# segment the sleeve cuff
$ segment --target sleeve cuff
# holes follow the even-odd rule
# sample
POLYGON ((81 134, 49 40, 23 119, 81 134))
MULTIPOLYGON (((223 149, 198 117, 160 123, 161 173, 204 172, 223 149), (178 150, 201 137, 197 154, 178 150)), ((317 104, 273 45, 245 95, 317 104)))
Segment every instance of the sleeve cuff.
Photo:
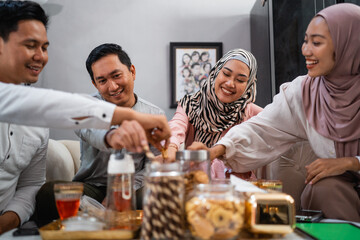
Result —
POLYGON ((223 155, 223 159, 221 156, 219 159, 224 160, 231 158, 235 155, 235 150, 233 142, 230 139, 222 138, 214 145, 221 145, 225 146, 226 150, 225 155, 223 155))

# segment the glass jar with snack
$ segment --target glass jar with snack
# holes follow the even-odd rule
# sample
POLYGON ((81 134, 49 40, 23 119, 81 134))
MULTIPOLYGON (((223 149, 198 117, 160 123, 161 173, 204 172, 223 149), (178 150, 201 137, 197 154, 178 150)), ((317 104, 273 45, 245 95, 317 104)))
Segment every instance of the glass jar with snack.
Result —
POLYGON ((185 190, 185 196, 193 190, 195 185, 200 184, 208 184, 210 179, 210 168, 211 164, 209 152, 205 150, 185 150, 176 152, 176 160, 179 161, 182 167, 182 171, 184 172, 185 190))
POLYGON ((244 219, 245 203, 234 192, 234 186, 227 184, 198 184, 195 188, 189 195, 185 204, 186 218, 189 229, 193 237, 197 239, 236 239, 244 223, 244 219))
POLYGON ((184 221, 184 185, 183 174, 181 170, 181 166, 179 162, 161 164, 157 162, 153 162, 146 165, 145 188, 143 206, 143 218, 141 232, 141 239, 147 240, 154 239, 183 239, 185 234, 184 221))

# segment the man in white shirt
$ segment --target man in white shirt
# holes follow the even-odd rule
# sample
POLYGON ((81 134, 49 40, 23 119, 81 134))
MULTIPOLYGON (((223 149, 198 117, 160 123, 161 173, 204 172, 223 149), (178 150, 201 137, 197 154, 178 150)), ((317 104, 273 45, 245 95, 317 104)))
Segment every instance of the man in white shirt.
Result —
POLYGON ((48 18, 42 8, 35 2, 8 1, 0 3, 0 107, 1 111, 0 116, 0 176, 0 234, 18 226, 28 220, 34 210, 35 196, 37 191, 45 181, 45 161, 48 138, 48 129, 16 125, 12 123, 42 126, 50 126, 71 128, 82 127, 90 127, 107 128, 111 125, 134 119, 139 120, 140 124, 136 121, 128 122, 131 127, 126 129, 131 137, 126 139, 119 138, 120 145, 127 146, 134 151, 141 152, 141 145, 147 144, 145 134, 144 127, 149 140, 159 146, 160 139, 167 139, 170 133, 166 122, 166 118, 137 113, 128 109, 119 108, 104 102, 96 102, 77 95, 13 85, 14 84, 30 84, 36 82, 40 73, 48 61, 47 47, 49 46, 46 30, 48 18), (149 135, 154 127, 158 129, 155 134, 149 135), (60 124, 51 123, 51 119, 60 124), (65 120, 65 125, 60 121, 65 120))
MULTIPOLYGON (((1 214, 0 219, 0 233, 16 227, 23 223, 29 219, 34 210, 35 198, 35 194, 45 181, 45 164, 47 147, 49 135, 48 129, 36 127, 32 127, 7 123, 0 123, 0 137, 1 141, 0 150, 0 210, 1 214)), ((14 2, 5 2, 6 7, 1 6, 0 9, 1 26, 0 31, 1 36, 0 41, 0 81, 4 83, 23 84, 31 84, 37 82, 40 73, 48 60, 47 48, 49 44, 46 33, 46 28, 48 19, 43 10, 36 5, 30 3, 18 4, 14 2)))

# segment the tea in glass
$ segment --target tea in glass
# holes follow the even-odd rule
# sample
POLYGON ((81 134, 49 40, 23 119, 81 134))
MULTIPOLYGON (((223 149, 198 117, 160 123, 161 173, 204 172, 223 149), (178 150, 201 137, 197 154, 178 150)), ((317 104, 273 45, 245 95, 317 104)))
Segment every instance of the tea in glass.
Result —
POLYGON ((56 205, 59 215, 61 220, 77 215, 80 204, 80 198, 83 192, 83 184, 81 183, 73 182, 71 183, 58 183, 54 185, 54 189, 56 205))

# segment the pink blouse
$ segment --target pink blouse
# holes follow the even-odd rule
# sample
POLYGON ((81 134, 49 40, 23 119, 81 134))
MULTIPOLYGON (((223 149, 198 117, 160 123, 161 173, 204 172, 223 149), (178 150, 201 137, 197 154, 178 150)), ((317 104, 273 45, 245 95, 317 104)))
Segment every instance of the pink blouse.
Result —
MULTIPOLYGON (((194 132, 195 130, 193 125, 189 121, 188 117, 185 112, 183 108, 179 105, 178 106, 176 112, 173 118, 169 121, 169 125, 172 132, 172 135, 170 139, 170 142, 180 147, 181 144, 185 143, 185 148, 192 144, 194 140, 194 132)), ((211 166, 211 175, 212 179, 217 178, 225 178, 225 173, 226 169, 222 160, 214 159, 211 166)), ((252 117, 256 115, 263 110, 262 108, 253 103, 249 103, 245 109, 245 116, 242 122, 246 121, 252 117)), ((221 136, 224 136, 231 127, 223 132, 221 136)), ((235 123, 232 127, 236 125, 235 123)))

